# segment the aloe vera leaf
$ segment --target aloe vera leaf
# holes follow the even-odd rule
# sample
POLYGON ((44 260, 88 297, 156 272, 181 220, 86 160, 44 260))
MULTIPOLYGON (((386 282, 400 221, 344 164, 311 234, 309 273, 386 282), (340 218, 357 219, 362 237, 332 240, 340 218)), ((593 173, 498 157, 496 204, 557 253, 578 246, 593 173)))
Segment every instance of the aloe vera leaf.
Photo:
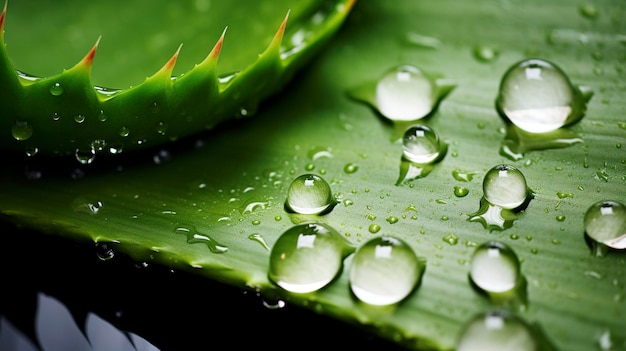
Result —
MULTIPOLYGON (((182 45, 162 68, 139 84, 126 89, 118 90, 93 86, 91 75, 92 68, 101 37, 80 62, 61 73, 41 79, 19 73, 12 64, 3 36, 0 36, 0 55, 2 100, 0 100, 3 129, 13 131, 0 140, 2 149, 41 153, 49 155, 92 155, 113 150, 114 154, 148 147, 169 142, 213 127, 228 119, 253 115, 260 102, 280 90, 299 68, 311 60, 316 51, 334 34, 350 11, 353 1, 309 3, 304 14, 296 17, 291 31, 285 34, 289 16, 284 17, 268 46, 253 62, 226 76, 218 75, 218 61, 223 45, 229 45, 225 30, 205 59, 178 77, 171 77, 182 45)), ((4 32, 7 10, 5 6, 0 23, 0 31, 4 32)))
POLYGON ((605 257, 594 257, 584 239, 582 218, 589 205, 607 197, 624 200, 623 111, 623 45, 620 3, 609 1, 597 5, 598 17, 582 16, 576 4, 566 1, 495 4, 491 2, 359 2, 339 37, 328 47, 328 52, 253 120, 231 123, 218 133, 209 133, 200 149, 181 143, 170 151, 171 161, 152 164, 151 153, 128 159, 121 172, 108 163, 99 168, 86 168, 87 176, 79 180, 69 179, 70 168, 55 176, 54 166, 29 160, 29 169, 43 172, 39 181, 23 180, 23 165, 16 161, 6 173, 0 203, 5 220, 88 243, 105 242, 134 258, 186 270, 233 285, 261 291, 371 331, 412 349, 452 349, 464 322, 490 305, 468 282, 468 262, 475 244, 495 238, 510 244, 522 261, 521 269, 528 282, 528 308, 519 316, 539 326, 558 350, 586 350, 600 348, 600 337, 609 335, 615 348, 623 347, 626 310, 624 276, 626 265, 623 252, 613 250, 605 257), (389 309, 375 309, 359 303, 349 295, 347 272, 322 291, 305 295, 288 294, 267 281, 268 249, 249 235, 260 234, 269 248, 292 224, 282 205, 289 179, 312 168, 325 177, 344 202, 319 219, 335 227, 356 245, 373 236, 389 233, 407 240, 428 263, 419 289, 401 304, 389 309), (560 65, 575 83, 595 89, 584 119, 570 129, 582 136, 583 142, 564 148, 532 151, 516 162, 498 154, 505 126, 493 107, 499 79, 509 65, 528 55, 543 56, 560 65), (400 61, 410 61, 455 80, 458 85, 428 122, 450 144, 447 156, 426 176, 406 186, 395 186, 400 164, 400 147, 388 139, 394 128, 374 115, 368 106, 357 104, 346 96, 349 89, 377 76, 400 61), (491 231, 466 219, 479 208, 483 173, 502 161, 519 166, 536 196, 506 231, 491 231), (186 237, 174 232, 179 225, 192 226, 229 249, 224 253, 212 253, 204 244, 186 244, 186 237), (476 44, 496 48, 500 55, 488 62, 473 58, 476 44), (425 47, 408 34, 425 35, 441 45, 425 47), (458 199, 452 192, 456 184, 469 188, 469 195, 458 199), (474 175, 471 181, 458 180, 451 175, 458 170, 474 175), (333 157, 311 158, 312 152, 328 149, 333 157), (373 221, 383 228, 375 235, 366 229, 373 221), (354 174, 343 171, 348 162, 359 166, 354 174), (392 214, 401 219, 393 224, 384 220, 392 214), (452 233, 459 241, 443 241, 452 233), (495 21, 484 21, 486 14, 495 21))

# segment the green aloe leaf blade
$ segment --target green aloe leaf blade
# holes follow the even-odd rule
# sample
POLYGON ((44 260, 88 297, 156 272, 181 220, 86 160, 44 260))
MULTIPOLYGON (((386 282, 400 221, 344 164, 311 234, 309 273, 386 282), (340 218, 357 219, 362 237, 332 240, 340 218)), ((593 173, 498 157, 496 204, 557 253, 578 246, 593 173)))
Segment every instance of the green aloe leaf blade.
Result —
POLYGON ((622 118, 626 104, 620 93, 624 88, 624 11, 616 0, 594 4, 597 14, 568 1, 509 3, 444 1, 435 3, 410 1, 397 2, 369 1, 356 4, 352 14, 321 58, 294 79, 287 90, 262 106, 254 119, 236 121, 200 137, 201 147, 191 140, 98 166, 85 167, 86 176, 72 180, 71 168, 59 175, 49 164, 28 160, 41 169, 41 180, 24 180, 23 165, 18 162, 3 175, 0 206, 6 220, 89 243, 105 242, 138 260, 160 263, 230 284, 261 291, 372 331, 411 349, 452 350, 464 322, 491 305, 468 282, 469 261, 475 245, 491 239, 501 240, 516 250, 527 283, 528 307, 519 316, 539 326, 549 341, 559 350, 588 350, 602 347, 601 337, 609 335, 614 348, 624 347, 626 311, 625 253, 613 250, 603 258, 594 256, 584 239, 583 213, 595 202, 609 198, 625 201, 626 164, 622 145, 626 131, 622 118), (290 179, 307 172, 322 174, 342 201, 320 220, 334 227, 356 246, 377 235, 395 235, 410 243, 427 264, 420 286, 407 300, 391 309, 374 309, 358 302, 350 295, 347 269, 328 287, 316 293, 300 295, 286 293, 267 281, 269 247, 293 224, 283 205, 290 179), (584 120, 570 128, 584 141, 564 148, 531 151, 515 162, 500 153, 506 126, 493 107, 500 78, 510 65, 526 57, 541 57, 558 63, 574 83, 594 90, 584 120), (404 185, 396 185, 401 163, 401 146, 395 138, 397 131, 370 108, 349 98, 348 92, 398 64, 410 63, 451 80, 457 85, 427 122, 450 145, 446 155, 426 176, 404 185), (535 196, 508 229, 490 231, 467 218, 480 207, 483 173, 498 163, 514 164, 522 170, 535 196), (227 250, 212 252, 210 245, 189 242, 176 228, 193 228, 227 250), (487 61, 475 52, 484 47, 495 49, 497 56, 487 61), (458 170, 474 174, 472 181, 457 180, 452 174, 458 170), (464 186, 470 193, 462 198, 454 195, 454 186, 464 186), (332 157, 312 157, 318 150, 326 150, 332 157), (376 234, 367 230, 373 222, 382 228, 376 234), (348 163, 358 166, 357 172, 345 172, 348 163), (399 222, 385 221, 394 215, 399 222))

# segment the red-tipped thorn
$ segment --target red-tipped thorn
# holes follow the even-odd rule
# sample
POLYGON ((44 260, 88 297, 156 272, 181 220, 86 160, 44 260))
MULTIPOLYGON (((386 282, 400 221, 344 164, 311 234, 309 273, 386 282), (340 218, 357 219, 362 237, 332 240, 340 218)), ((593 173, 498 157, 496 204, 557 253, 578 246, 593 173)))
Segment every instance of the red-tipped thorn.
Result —
POLYGON ((177 50, 174 54, 162 68, 156 73, 159 74, 166 74, 171 77, 171 74, 176 63, 178 56, 183 45, 181 42, 177 50))
POLYGON ((211 58, 215 60, 219 57, 223 45, 223 41, 228 27, 225 27, 220 37, 209 54, 207 58, 207 59, 211 58))
POLYGON ((5 0, 5 2, 3 10, 1 14, 0 15, 0 36, 3 36, 4 32, 4 26, 7 8, 8 0, 5 0))
POLYGON ((288 10, 286 15, 284 19, 274 37, 272 41, 271 45, 280 45, 281 42, 284 35, 285 30, 286 26, 289 16, 291 10, 288 10))
POLYGON ((98 46, 102 36, 99 36, 96 42, 92 48, 82 60, 82 64, 87 67, 91 67, 93 63, 93 62, 96 52, 98 46))

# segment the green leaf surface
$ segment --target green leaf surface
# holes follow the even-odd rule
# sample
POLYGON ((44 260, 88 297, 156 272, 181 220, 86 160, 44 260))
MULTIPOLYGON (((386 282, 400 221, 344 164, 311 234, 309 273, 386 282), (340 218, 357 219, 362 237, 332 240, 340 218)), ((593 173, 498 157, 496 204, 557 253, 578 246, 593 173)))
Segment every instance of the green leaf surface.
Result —
MULTIPOLYGON (((624 85, 626 10, 619 0, 581 4, 569 1, 523 1, 504 2, 482 1, 363 1, 356 4, 347 22, 321 57, 296 76, 285 91, 262 104, 255 118, 233 122, 191 139, 115 160, 99 159, 91 165, 78 165, 58 159, 12 157, 3 171, 0 189, 0 208, 4 220, 87 243, 105 243, 135 259, 194 272, 206 278, 257 291, 364 328, 409 348, 420 350, 452 350, 465 323, 492 304, 468 282, 469 261, 476 245, 496 238, 516 250, 527 285, 528 307, 515 313, 538 328, 557 350, 605 349, 607 337, 614 349, 626 348, 626 255, 616 249, 596 258, 584 238, 583 216, 590 206, 600 200, 626 201, 625 111, 624 85), (303 219, 285 211, 284 202, 290 180, 303 173, 317 173, 328 181, 339 203, 327 214, 315 218, 340 232, 357 247, 372 237, 391 234, 406 241, 427 264, 418 289, 399 305, 378 309, 359 302, 350 294, 348 271, 353 256, 347 256, 340 276, 323 290, 308 294, 290 294, 276 287, 267 278, 270 248, 282 233, 303 219), (500 151, 507 134, 507 126, 494 107, 501 75, 513 64, 526 57, 540 57, 558 64, 576 85, 588 87, 594 94, 588 103, 586 117, 566 130, 583 139, 566 147, 527 150, 521 158, 513 160, 500 151), (400 64, 412 64, 452 81, 455 86, 425 121, 448 145, 447 154, 425 176, 396 186, 403 162, 397 126, 378 115, 370 106, 350 98, 349 92, 400 64), (488 230, 479 222, 468 220, 481 206, 483 176, 490 168, 505 162, 521 169, 534 196, 522 212, 514 214, 505 230, 488 230), (191 244, 178 228, 192 228, 212 240, 191 244), (455 185, 469 189, 467 196, 455 197, 455 185), (371 223, 382 227, 376 234, 369 231, 371 223), (473 177, 453 177, 460 172, 473 177)), ((33 34, 27 50, 44 42, 33 34)), ((53 19, 53 11, 40 12, 53 19)))

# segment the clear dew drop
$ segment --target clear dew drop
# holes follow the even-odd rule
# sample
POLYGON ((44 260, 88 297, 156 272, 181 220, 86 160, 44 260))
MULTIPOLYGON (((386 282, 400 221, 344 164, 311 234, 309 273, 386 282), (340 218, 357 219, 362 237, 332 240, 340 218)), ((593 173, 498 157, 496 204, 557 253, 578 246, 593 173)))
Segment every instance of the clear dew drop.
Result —
POLYGON ((51 95, 55 96, 59 96, 63 94, 64 90, 64 89, 60 83, 58 82, 56 82, 50 86, 49 91, 51 95))
POLYGON ((334 200, 330 186, 322 177, 312 174, 303 174, 293 180, 288 189, 286 204, 292 211, 302 214, 319 214, 325 211, 333 204, 334 200))
POLYGON ((471 258, 470 269, 470 277, 475 286, 487 293, 502 293, 511 291, 517 287, 521 280, 520 265, 519 259, 515 253, 510 247, 503 243, 498 241, 490 241, 478 246, 475 250, 471 258))
POLYGON ((78 147, 75 151, 75 158, 79 163, 84 164, 90 164, 95 160, 96 154, 95 149, 91 147, 83 149, 79 148, 78 147))
POLYGON ((539 346, 529 325, 521 319, 504 310, 490 310, 474 317, 464 326, 458 338, 456 351, 534 351, 539 350, 539 346))
POLYGON ((342 268, 344 256, 355 251, 336 230, 324 224, 312 223, 298 224, 284 232, 277 240, 271 249, 268 276, 272 281, 285 290, 296 293, 309 293, 320 289, 327 285, 335 278, 342 268))
POLYGON ((358 299, 368 304, 381 306, 397 303, 404 299, 414 290, 422 275, 422 264, 411 247, 402 240, 389 236, 382 236, 371 239, 360 247, 354 255, 350 268, 349 277, 351 290, 358 299))
POLYGON ((392 120, 399 121, 407 121, 421 119, 431 112, 437 100, 436 88, 434 82, 429 78, 418 68, 410 65, 403 65, 392 69, 385 73, 376 85, 375 98, 376 105, 380 113, 384 116, 392 120))
POLYGON ((490 62, 494 60, 498 57, 499 53, 496 49, 490 46, 486 45, 477 45, 473 47, 472 52, 475 59, 481 62, 490 62))
POLYGON ((464 197, 468 195, 469 194, 469 190, 466 187, 462 186, 455 186, 454 189, 454 195, 457 197, 464 197))
POLYGON ((95 249, 97 257, 101 260, 106 261, 107 261, 113 258, 115 254, 114 250, 113 250, 109 244, 102 242, 97 242, 95 245, 95 249))
POLYGON ((584 217, 584 225, 586 234, 596 243, 615 249, 626 250, 626 206, 618 201, 607 200, 597 202, 588 208, 584 217))
POLYGON ((85 120, 85 116, 81 114, 78 114, 74 116, 74 121, 79 124, 82 124, 85 120))
POLYGON ((32 137, 33 132, 33 128, 32 127, 28 122, 24 121, 16 121, 16 122, 12 127, 11 132, 14 139, 18 141, 22 141, 27 140, 32 137))
POLYGON ((403 145, 403 155, 410 161, 420 164, 424 164, 431 163, 439 157, 441 150, 441 145, 438 134, 431 128, 425 125, 413 125, 406 129, 402 139, 403 145))
POLYGON ((483 182, 483 190, 485 199, 490 203, 505 209, 513 209, 519 207, 526 201, 529 192, 527 186, 526 179, 520 170, 513 166, 505 164, 501 164, 495 166, 486 173, 483 182))
POLYGON ((543 133, 552 131, 579 121, 583 117, 586 107, 586 100, 578 88, 573 86, 565 73, 556 65, 547 61, 539 59, 528 59, 515 64, 508 69, 501 80, 496 105, 498 112, 519 128, 530 133, 543 133))
POLYGON ((129 133, 130 135, 130 130, 126 127, 121 127, 118 132, 120 136, 124 137, 128 137, 129 133))

